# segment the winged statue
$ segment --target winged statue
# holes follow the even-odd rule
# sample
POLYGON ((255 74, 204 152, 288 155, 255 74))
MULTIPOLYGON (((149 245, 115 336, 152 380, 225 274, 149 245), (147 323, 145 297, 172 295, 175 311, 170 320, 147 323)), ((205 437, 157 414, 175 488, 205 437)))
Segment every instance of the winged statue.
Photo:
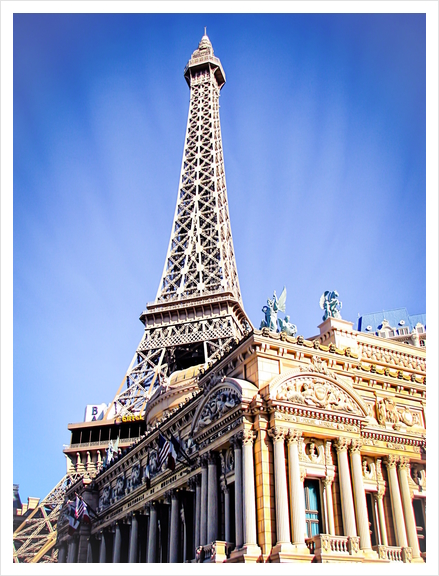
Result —
POLYGON ((323 321, 330 317, 341 319, 340 311, 342 307, 342 303, 339 299, 339 295, 337 291, 325 291, 320 298, 320 309, 324 310, 323 321))
POLYGON ((271 331, 277 331, 277 319, 278 311, 285 312, 286 296, 287 294, 285 286, 279 298, 277 298, 276 291, 273 292, 273 298, 267 300, 267 305, 262 308, 265 316, 264 320, 261 321, 260 329, 267 327, 271 331))

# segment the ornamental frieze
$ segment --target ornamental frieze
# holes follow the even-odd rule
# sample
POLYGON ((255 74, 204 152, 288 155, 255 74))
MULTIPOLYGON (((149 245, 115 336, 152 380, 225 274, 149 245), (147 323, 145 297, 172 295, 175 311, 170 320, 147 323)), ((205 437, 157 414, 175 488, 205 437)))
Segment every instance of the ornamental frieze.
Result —
POLYGON ((377 399, 376 404, 376 416, 380 425, 384 426, 388 423, 393 425, 393 428, 397 430, 401 424, 411 427, 415 425, 421 425, 419 412, 409 410, 408 407, 398 408, 391 398, 384 398, 382 399, 377 399))
POLYGON ((363 416, 363 412, 354 400, 340 387, 336 384, 328 380, 313 376, 300 376, 288 380, 280 385, 276 392, 276 399, 309 406, 331 410, 341 411, 363 416))

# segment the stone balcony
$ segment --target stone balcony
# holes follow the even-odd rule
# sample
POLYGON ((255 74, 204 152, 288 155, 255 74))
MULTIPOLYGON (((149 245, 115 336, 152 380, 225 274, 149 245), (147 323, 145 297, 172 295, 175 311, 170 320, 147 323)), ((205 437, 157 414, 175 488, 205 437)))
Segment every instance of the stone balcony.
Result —
POLYGON ((221 541, 216 541, 209 544, 203 546, 199 546, 196 551, 196 563, 222 563, 227 561, 233 548, 234 548, 234 544, 229 542, 221 541))
POLYGON ((377 552, 380 560, 385 560, 392 562, 396 562, 411 563, 412 559, 412 549, 409 547, 397 547, 381 545, 376 545, 378 546, 373 546, 373 550, 377 552))
POLYGON ((352 562, 363 562, 364 556, 359 546, 361 538, 357 537, 335 536, 324 534, 320 534, 306 540, 306 544, 314 557, 314 561, 319 563, 324 562, 341 562, 345 561, 352 562))

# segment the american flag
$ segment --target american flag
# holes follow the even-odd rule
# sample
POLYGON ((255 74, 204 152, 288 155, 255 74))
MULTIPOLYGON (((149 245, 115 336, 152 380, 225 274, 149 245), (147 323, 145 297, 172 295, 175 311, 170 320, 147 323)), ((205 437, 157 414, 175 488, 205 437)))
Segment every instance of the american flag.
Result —
POLYGON ((84 501, 77 496, 76 497, 75 515, 75 519, 80 520, 84 512, 85 506, 84 501))
POLYGON ((162 467, 163 463, 167 460, 171 450, 171 446, 169 441, 168 441, 160 432, 158 441, 159 449, 159 466, 162 467))

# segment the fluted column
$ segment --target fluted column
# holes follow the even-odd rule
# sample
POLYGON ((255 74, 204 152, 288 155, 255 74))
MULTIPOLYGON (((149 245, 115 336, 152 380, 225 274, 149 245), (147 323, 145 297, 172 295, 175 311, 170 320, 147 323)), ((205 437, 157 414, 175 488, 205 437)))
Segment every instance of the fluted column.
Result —
POLYGON ((243 444, 243 478, 244 500, 244 546, 257 545, 256 520, 255 484, 254 477, 253 441, 256 435, 253 431, 248 430, 244 430, 242 442, 243 444))
POLYGON ((273 441, 274 459, 275 500, 276 518, 276 525, 277 545, 283 544, 291 542, 289 525, 288 502, 288 496, 286 476, 285 457, 284 441, 285 435, 285 430, 278 428, 274 428, 267 431, 273 441))
POLYGON ((201 463, 201 502, 200 525, 200 545, 205 545, 208 543, 207 536, 207 520, 208 510, 207 506, 208 482, 208 478, 207 463, 204 457, 201 463))
POLYGON ((131 525, 129 547, 129 563, 138 563, 138 519, 137 514, 134 513, 131 518, 131 525))
POLYGON ((327 476, 323 481, 323 492, 324 502, 326 514, 326 522, 327 524, 326 529, 330 535, 335 535, 334 510, 333 506, 332 489, 333 478, 327 476))
POLYGON ((380 486, 378 492, 374 493, 374 498, 377 506, 378 512, 379 530, 380 540, 380 544, 386 546, 388 545, 387 533, 383 502, 384 488, 380 486))
POLYGON ((154 563, 158 560, 156 559, 157 539, 157 510, 156 506, 153 501, 149 506, 150 515, 149 524, 148 547, 148 552, 147 557, 148 563, 154 563))
POLYGON ((179 503, 178 494, 174 489, 171 493, 171 515, 170 538, 170 549, 169 553, 170 563, 178 563, 179 525, 179 503))
POLYGON ((201 488, 200 477, 198 474, 195 480, 195 530, 194 543, 195 551, 200 545, 200 527, 201 505, 201 488))
POLYGON ((291 429, 288 434, 287 441, 288 448, 289 470, 290 510, 290 514, 292 530, 292 541, 295 546, 305 547, 305 531, 306 525, 303 480, 301 474, 299 458, 299 443, 302 435, 300 431, 291 429))
POLYGON ((407 534, 408 544, 412 549, 412 559, 420 558, 419 544, 416 525, 408 480, 408 477, 410 469, 410 462, 408 458, 401 457, 398 469, 402 502, 407 534))
POLYGON ((350 475, 347 452, 350 441, 344 437, 340 437, 334 445, 337 451, 338 459, 339 483, 340 487, 341 503, 344 531, 344 535, 353 537, 357 536, 354 507, 350 475))
POLYGON ((113 556, 113 563, 120 563, 121 547, 121 536, 120 523, 116 522, 114 530, 114 535, 113 556))
POLYGON ((99 563, 106 563, 106 545, 105 536, 104 532, 100 532, 100 542, 99 559, 99 563))
POLYGON ((358 533, 360 540, 360 548, 364 550, 370 550, 371 546, 367 508, 366 497, 364 489, 362 464, 360 451, 363 444, 362 439, 356 439, 351 442, 350 453, 353 481, 353 485, 355 497, 354 500, 355 504, 358 533))
POLYGON ((398 457, 391 455, 386 458, 385 462, 387 467, 389 486, 393 515, 393 520, 397 545, 401 547, 407 547, 407 541, 404 518, 400 492, 396 468, 398 457))
POLYGON ((208 459, 208 491, 207 506, 208 510, 207 531, 207 543, 215 542, 218 538, 218 492, 217 469, 217 456, 215 452, 210 452, 208 459))
POLYGON ((67 548, 65 544, 64 544, 59 547, 58 556, 58 563, 66 563, 67 557, 67 548))
POLYGON ((234 447, 235 475, 235 538, 236 550, 242 547, 244 542, 243 535, 243 499, 242 476, 242 452, 241 441, 242 435, 238 434, 232 438, 232 443, 234 447))

